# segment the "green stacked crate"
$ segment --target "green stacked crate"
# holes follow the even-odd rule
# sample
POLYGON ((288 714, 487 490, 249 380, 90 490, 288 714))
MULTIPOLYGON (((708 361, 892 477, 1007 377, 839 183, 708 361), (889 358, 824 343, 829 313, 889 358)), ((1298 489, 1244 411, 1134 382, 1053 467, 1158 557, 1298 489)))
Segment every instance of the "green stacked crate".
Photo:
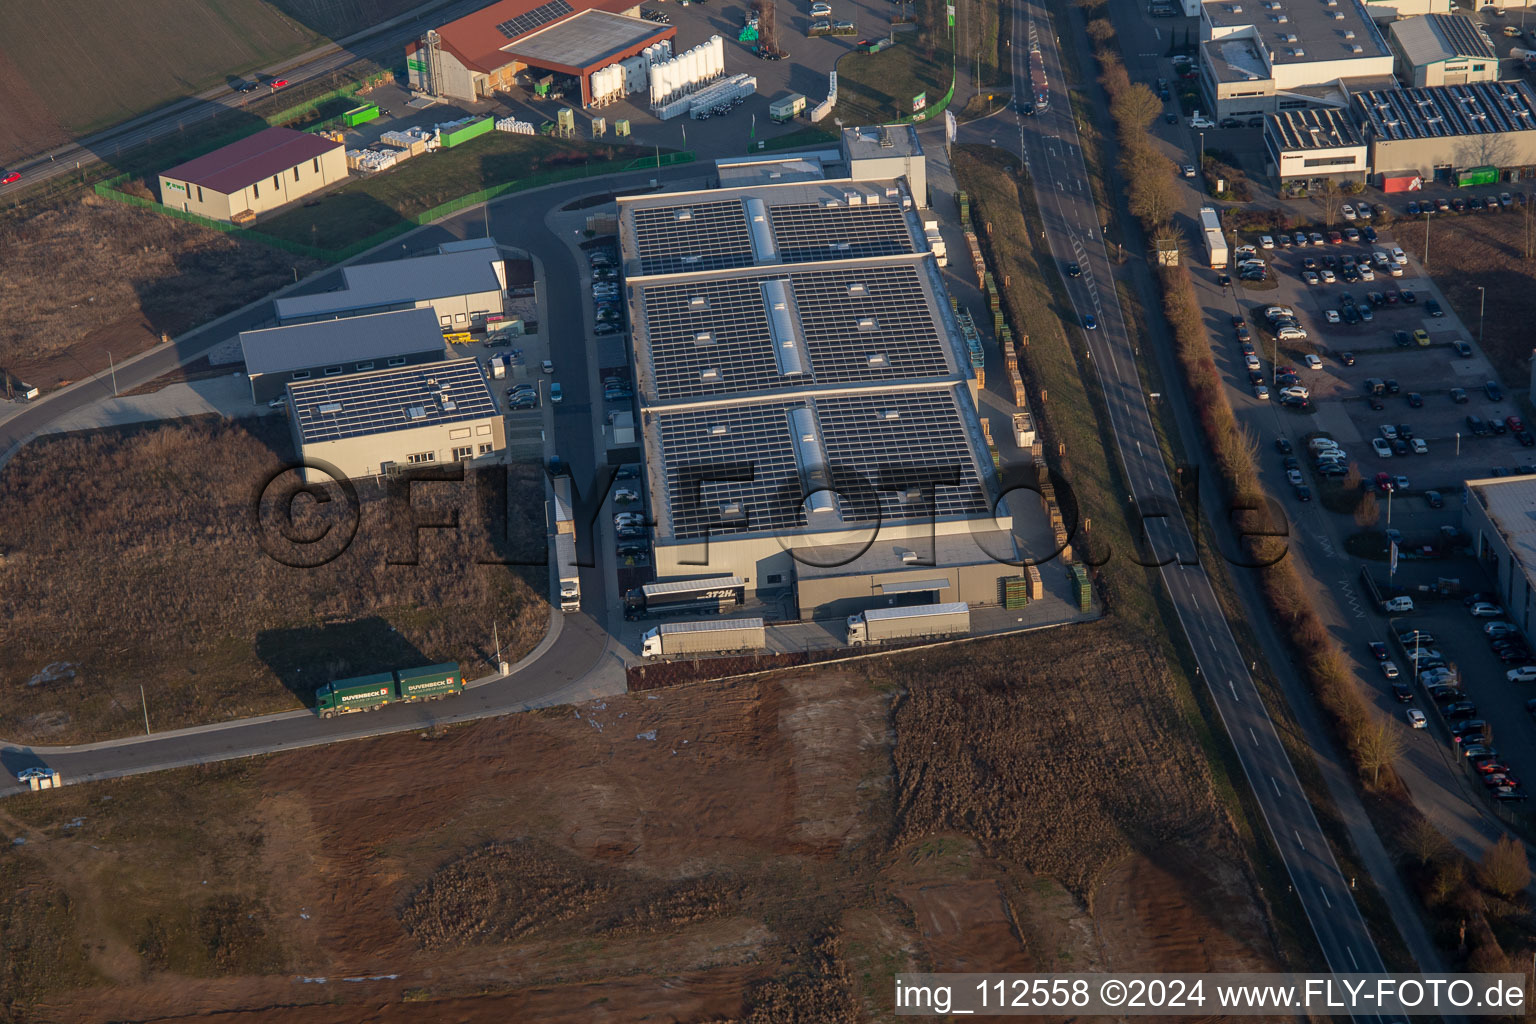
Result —
POLYGON ((1017 609, 1025 607, 1029 602, 1029 580, 1022 577, 1005 578, 1003 580, 1003 604, 1006 609, 1017 609))
POLYGON ((968 196, 966 192, 957 190, 956 199, 959 208, 960 218, 963 225, 969 225, 970 221, 970 210, 968 196))
POLYGON ((1092 586, 1085 567, 1079 564, 1075 564, 1070 567, 1071 582, 1081 611, 1085 613, 1091 611, 1092 601, 1092 586))

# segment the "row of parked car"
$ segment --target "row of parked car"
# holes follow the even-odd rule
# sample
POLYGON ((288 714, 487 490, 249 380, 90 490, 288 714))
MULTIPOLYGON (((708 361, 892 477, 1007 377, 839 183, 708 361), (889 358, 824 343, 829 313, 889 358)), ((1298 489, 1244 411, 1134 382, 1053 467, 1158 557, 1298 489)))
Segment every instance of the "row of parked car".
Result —
POLYGON ((595 333, 599 335, 618 333, 623 330, 624 316, 620 294, 617 251, 609 247, 599 247, 588 251, 588 258, 593 279, 592 294, 595 306, 595 333))
POLYGON ((1525 196, 1520 193, 1501 192, 1496 198, 1490 199, 1479 196, 1465 198, 1459 197, 1407 202, 1404 212, 1411 216, 1439 212, 1495 211, 1506 208, 1524 206, 1525 196))
MULTIPOLYGON (((1477 705, 1467 697, 1458 669, 1447 660, 1434 635, 1419 628, 1403 628, 1401 622, 1394 625, 1398 649, 1424 694, 1434 703, 1451 736, 1453 745, 1494 800, 1523 801, 1529 797, 1521 782, 1492 745, 1491 723, 1479 716, 1477 705)), ((1528 664, 1533 654, 1514 624, 1501 618, 1504 610, 1487 594, 1473 594, 1463 601, 1472 617, 1492 619, 1482 627, 1494 656, 1506 664, 1520 663, 1506 672, 1508 682, 1536 682, 1536 665, 1528 664)), ((1383 642, 1373 642, 1368 646, 1399 703, 1412 703, 1417 696, 1383 642)), ((1407 709, 1408 722, 1415 729, 1427 728, 1427 716, 1417 708, 1407 709)))

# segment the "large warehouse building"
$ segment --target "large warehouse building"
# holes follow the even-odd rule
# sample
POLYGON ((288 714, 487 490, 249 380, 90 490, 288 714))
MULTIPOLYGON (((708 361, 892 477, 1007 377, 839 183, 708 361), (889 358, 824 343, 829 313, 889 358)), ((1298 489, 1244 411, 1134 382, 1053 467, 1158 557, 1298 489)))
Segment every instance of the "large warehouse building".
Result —
POLYGON ((319 136, 275 126, 160 173, 159 192, 163 205, 222 221, 242 221, 286 204, 348 177, 344 145, 319 136))
POLYGON ((506 448, 505 425, 477 360, 471 358, 363 373, 287 385, 290 427, 294 444, 303 459, 322 462, 350 478, 390 475, 410 468, 465 461, 491 455, 506 448))
POLYGON ((1536 508, 1536 476, 1525 476, 1471 480, 1466 483, 1466 499, 1463 504, 1463 528, 1471 535, 1475 554, 1495 578, 1498 597, 1505 610, 1504 616, 1528 636, 1536 629, 1536 605, 1532 599, 1532 581, 1536 574, 1536 521, 1531 514, 1536 508))
POLYGON ((643 465, 652 502, 656 567, 659 578, 738 575, 764 600, 791 599, 802 619, 839 616, 875 606, 940 601, 998 602, 1001 578, 1018 574, 997 559, 1014 557, 1011 515, 999 499, 997 478, 978 419, 975 379, 911 198, 901 182, 837 180, 619 198, 620 244, 632 325, 632 344, 642 413, 643 465))
POLYGON ((430 95, 469 102, 493 97, 498 90, 510 90, 518 73, 528 70, 560 73, 580 79, 582 106, 592 103, 591 75, 600 69, 641 53, 650 45, 675 39, 675 28, 631 16, 639 7, 628 0, 503 0, 431 31, 407 45, 407 68, 410 87, 430 95))
POLYGON ((1360 0, 1204 0, 1201 7, 1199 65, 1201 82, 1212 117, 1249 119, 1280 111, 1344 102, 1344 90, 1365 83, 1384 86, 1392 84, 1393 54, 1360 0))
POLYGON ((1373 170, 1416 171, 1425 179, 1448 179, 1457 170, 1485 167, 1522 168, 1536 166, 1536 97, 1523 81, 1509 81, 1410 89, 1373 90, 1354 95, 1352 112, 1370 146, 1373 170))
POLYGON ((288 325, 396 310, 431 308, 442 331, 465 331, 483 329, 488 319, 505 313, 506 265, 493 238, 442 244, 436 254, 342 267, 342 288, 319 293, 279 298, 273 301, 277 322, 288 325))
POLYGON ((239 338, 254 403, 268 403, 284 393, 289 383, 438 361, 447 358, 447 344, 430 309, 409 309, 400 311, 241 332, 239 338))

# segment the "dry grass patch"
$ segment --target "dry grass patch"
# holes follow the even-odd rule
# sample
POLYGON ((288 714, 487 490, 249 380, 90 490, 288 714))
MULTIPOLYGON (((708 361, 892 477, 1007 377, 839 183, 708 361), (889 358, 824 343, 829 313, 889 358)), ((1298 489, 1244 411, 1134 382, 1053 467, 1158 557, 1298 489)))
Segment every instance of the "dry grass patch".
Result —
MULTIPOLYGON (((6 523, 0 566, 0 735, 15 741, 64 742, 105 738, 142 729, 139 687, 143 685, 157 730, 301 706, 326 679, 406 665, 458 660, 471 678, 491 670, 493 622, 512 660, 533 647, 547 626, 543 568, 477 564, 498 555, 531 562, 543 558, 542 482, 535 466, 514 467, 508 523, 531 533, 510 545, 493 543, 468 524, 461 535, 424 531, 417 565, 388 564, 408 558, 410 525, 368 482, 360 483, 361 511, 355 541, 335 560, 315 568, 291 568, 266 554, 259 538, 273 535, 281 520, 253 520, 253 503, 263 483, 292 459, 284 420, 270 418, 229 422, 211 418, 46 438, 27 447, 0 473, 0 522, 6 523)), ((470 483, 417 486, 416 506, 462 507, 465 524, 483 523, 470 483)), ((296 532, 346 527, 340 495, 324 506, 299 499, 296 532)))

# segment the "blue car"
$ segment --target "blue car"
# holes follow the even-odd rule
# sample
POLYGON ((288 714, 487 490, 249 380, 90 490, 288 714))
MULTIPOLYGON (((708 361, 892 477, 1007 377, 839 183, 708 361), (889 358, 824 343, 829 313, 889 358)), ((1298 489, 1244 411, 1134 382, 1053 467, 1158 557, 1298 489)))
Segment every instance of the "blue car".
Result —
POLYGON ((1092 314, 1084 315, 1083 323, 1085 330, 1093 330, 1097 328, 1097 320, 1092 314))

